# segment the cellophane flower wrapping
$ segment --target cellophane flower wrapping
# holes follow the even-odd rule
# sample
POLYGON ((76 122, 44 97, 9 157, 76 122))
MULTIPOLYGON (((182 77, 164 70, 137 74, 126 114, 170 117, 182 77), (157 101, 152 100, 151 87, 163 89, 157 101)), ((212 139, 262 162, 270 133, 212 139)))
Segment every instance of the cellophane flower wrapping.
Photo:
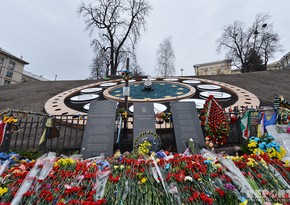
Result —
POLYGON ((52 154, 50 158, 42 158, 30 161, 20 159, 6 168, 0 177, 0 199, 2 204, 10 204, 14 199, 15 204, 54 204, 58 205, 69 204, 99 204, 121 204, 125 205, 138 204, 150 204, 155 205, 179 204, 183 205, 192 204, 225 204, 229 205, 244 204, 250 205, 268 203, 281 203, 289 198, 286 192, 289 188, 289 163, 276 159, 272 159, 265 155, 260 156, 254 155, 232 156, 226 158, 205 150, 200 154, 176 154, 165 151, 160 151, 146 155, 136 155, 136 153, 123 153, 117 152, 113 157, 97 157, 89 159, 66 157, 56 157, 52 154), (273 195, 273 190, 280 195, 273 195), (280 193, 284 189, 284 194, 280 193))

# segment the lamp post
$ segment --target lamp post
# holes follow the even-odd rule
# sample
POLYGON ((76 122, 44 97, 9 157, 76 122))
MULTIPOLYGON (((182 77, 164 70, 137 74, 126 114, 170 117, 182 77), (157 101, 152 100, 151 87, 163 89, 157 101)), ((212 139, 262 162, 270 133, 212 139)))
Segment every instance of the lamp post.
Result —
MULTIPOLYGON (((258 30, 258 25, 256 25, 256 28, 254 32, 255 37, 254 38, 254 44, 253 47, 255 51, 255 46, 258 33, 259 35, 260 33, 258 30)), ((263 29, 267 27, 267 23, 265 23, 261 26, 263 29)))
POLYGON ((127 135, 127 126, 128 110, 128 98, 130 94, 130 90, 129 83, 128 83, 131 76, 131 72, 129 70, 129 58, 127 58, 126 65, 126 70, 122 71, 122 76, 125 82, 125 85, 123 89, 124 103, 125 112, 124 113, 124 123, 123 136, 126 137, 127 135))
POLYGON ((181 76, 183 76, 183 73, 184 69, 181 69, 181 76))
MULTIPOLYGON (((264 41, 264 33, 262 30, 262 34, 259 41, 258 42, 258 46, 256 46, 257 40, 257 38, 260 33, 258 30, 258 26, 260 25, 256 25, 256 26, 255 30, 253 34, 254 34, 254 39, 253 50, 251 54, 252 55, 251 58, 254 58, 254 65, 256 66, 255 70, 264 70, 266 65, 265 64, 263 65, 258 64, 257 60, 260 60, 260 51, 259 51, 262 46, 262 45, 264 41)), ((261 28, 264 29, 268 26, 267 25, 265 22, 264 24, 262 24, 261 28)), ((252 71, 251 69, 250 71, 252 71)))

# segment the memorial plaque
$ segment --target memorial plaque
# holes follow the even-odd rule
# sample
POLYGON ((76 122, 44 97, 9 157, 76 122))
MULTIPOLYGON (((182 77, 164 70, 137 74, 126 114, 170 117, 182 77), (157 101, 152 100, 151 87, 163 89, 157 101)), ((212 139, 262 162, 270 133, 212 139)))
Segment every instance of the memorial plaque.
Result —
POLYGON ((81 153, 84 158, 88 158, 98 156, 103 153, 106 156, 113 156, 114 135, 116 108, 117 103, 115 101, 107 100, 105 101, 94 101, 90 103, 90 108, 88 114, 88 118, 84 133, 81 149, 81 153))
POLYGON ((194 142, 196 151, 200 150, 201 146, 205 146, 205 143, 203 133, 200 124, 197 110, 196 109, 195 102, 172 102, 171 104, 170 102, 173 121, 175 137, 176 140, 177 150, 180 154, 186 150, 189 139, 192 138, 194 142))
POLYGON ((134 139, 141 133, 147 131, 149 131, 156 132, 155 123, 155 116, 153 103, 149 102, 144 102, 146 103, 134 103, 134 124, 133 131, 134 139))

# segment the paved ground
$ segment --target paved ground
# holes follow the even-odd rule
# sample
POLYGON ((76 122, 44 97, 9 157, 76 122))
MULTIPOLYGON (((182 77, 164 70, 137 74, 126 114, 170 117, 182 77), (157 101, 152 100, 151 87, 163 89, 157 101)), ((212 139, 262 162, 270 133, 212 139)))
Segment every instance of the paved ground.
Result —
MULTIPOLYGON (((43 107, 46 101, 55 95, 69 89, 96 82, 92 80, 84 80, 80 81, 42 81, 26 82, 10 85, 0 86, 0 112, 8 108, 35 112, 44 113, 43 107)), ((286 100, 290 102, 290 69, 285 70, 255 72, 243 74, 222 75, 208 76, 198 76, 198 78, 210 79, 234 85, 245 89, 253 93, 260 99, 262 105, 272 106, 275 96, 279 95, 283 95, 286 100)), ((191 77, 197 77, 196 75, 191 77)))

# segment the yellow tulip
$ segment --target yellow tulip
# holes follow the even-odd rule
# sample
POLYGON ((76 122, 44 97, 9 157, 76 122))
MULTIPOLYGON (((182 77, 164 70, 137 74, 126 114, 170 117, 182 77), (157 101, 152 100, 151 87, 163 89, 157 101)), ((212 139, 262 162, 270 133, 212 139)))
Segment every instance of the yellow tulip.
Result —
POLYGON ((141 184, 144 184, 147 180, 148 179, 144 177, 140 180, 141 184))
POLYGON ((0 187, 0 196, 4 195, 7 191, 8 193, 8 188, 4 187, 0 187))

